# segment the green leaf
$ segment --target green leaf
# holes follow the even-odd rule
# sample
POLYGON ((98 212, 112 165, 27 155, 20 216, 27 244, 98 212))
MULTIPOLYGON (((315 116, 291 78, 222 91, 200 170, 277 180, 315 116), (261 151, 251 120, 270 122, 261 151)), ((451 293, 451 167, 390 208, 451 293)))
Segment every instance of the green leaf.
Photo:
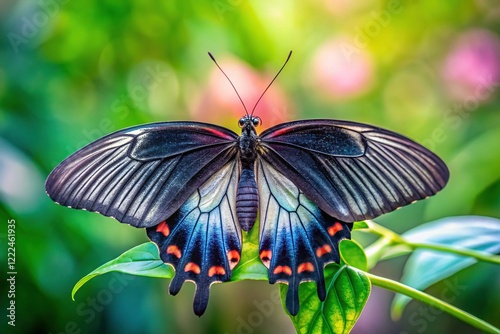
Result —
MULTIPOLYGON (((430 244, 446 245, 461 249, 468 249, 495 254, 500 252, 500 219, 475 216, 462 216, 442 219, 422 225, 407 232, 402 235, 409 245, 430 244)), ((408 260, 406 264, 401 282, 417 289, 422 290, 439 281, 444 279, 477 262, 476 258, 459 255, 421 248, 414 251, 408 260)), ((391 312, 395 318, 399 318, 410 299, 409 297, 397 294, 393 300, 391 312)))
MULTIPOLYGON (((290 317, 298 333, 317 334, 349 333, 355 324, 361 313, 369 296, 371 290, 371 286, 370 282, 364 273, 346 266, 340 266, 336 264, 331 264, 325 268, 325 279, 327 287, 327 295, 325 301, 321 302, 317 295, 316 284, 312 282, 304 283, 300 285, 299 294, 299 299, 301 302, 299 313, 294 317, 290 317)), ((287 286, 283 284, 279 286, 283 303, 286 297, 287 286)))
POLYGON ((231 274, 231 281, 238 281, 247 279, 256 280, 268 280, 268 270, 262 263, 259 256, 259 229, 257 224, 247 233, 243 232, 243 239, 242 258, 231 274))
POLYGON ((155 244, 151 242, 147 242, 137 246, 125 252, 115 259, 104 264, 82 278, 74 285, 72 292, 73 301, 76 293, 83 285, 94 277, 115 271, 134 275, 143 276, 165 278, 172 278, 174 274, 173 268, 166 264, 159 258, 158 249, 155 244))
POLYGON ((354 240, 345 239, 340 242, 339 246, 341 258, 347 265, 366 271, 368 270, 367 263, 367 258, 362 247, 354 240))
MULTIPOLYGON (((147 242, 131 249, 125 252, 115 259, 110 261, 99 267, 79 280, 75 285, 72 291, 72 298, 74 299, 75 294, 83 285, 96 276, 115 271, 134 275, 143 276, 165 278, 172 278, 174 275, 174 269, 170 266, 165 264, 159 257, 157 246, 151 242, 147 242)), ((243 234, 243 246, 242 259, 232 274, 231 281, 237 281, 246 279, 261 280, 268 280, 268 275, 267 268, 262 264, 258 255, 258 228, 253 228, 251 232, 243 234)))
POLYGON ((356 221, 358 222, 354 222, 352 230, 363 229, 368 229, 369 227, 369 225, 364 221, 356 221))

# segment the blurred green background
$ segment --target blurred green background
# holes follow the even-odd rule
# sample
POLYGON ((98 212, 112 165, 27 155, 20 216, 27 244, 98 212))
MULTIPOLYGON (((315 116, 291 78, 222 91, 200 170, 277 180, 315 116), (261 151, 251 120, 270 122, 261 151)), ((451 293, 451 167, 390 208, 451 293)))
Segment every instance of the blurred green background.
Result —
MULTIPOLYGON (((292 50, 292 60, 256 109, 266 128, 292 118, 335 118, 370 123, 405 134, 438 153, 449 166, 452 175, 448 187, 434 197, 376 219, 398 233, 439 217, 468 214, 500 217, 500 97, 500 4, 493 0, 459 1, 347 0, 277 1, 216 0, 212 1, 87 1, 51 0, 29 1, 1 0, 0 5, 0 159, 1 269, 1 332, 54 333, 120 332, 125 333, 294 333, 293 327, 280 306, 269 302, 278 288, 265 282, 239 282, 213 286, 208 310, 201 319, 192 314, 193 284, 187 283, 177 297, 168 296, 168 281, 122 275, 107 275, 91 281, 71 301, 70 292, 77 279, 128 249, 147 240, 146 233, 98 215, 57 206, 44 194, 44 178, 62 159, 89 142, 112 131, 142 123, 185 119, 212 122, 237 130, 237 119, 245 112, 229 84, 206 54, 211 51, 237 87, 249 109, 292 50), (16 328, 7 326, 7 220, 16 221, 16 328)), ((375 288, 353 333, 476 333, 474 329, 445 314, 430 313, 424 305, 412 302, 399 322, 389 320, 391 293, 375 288)), ((466 287, 447 301, 499 326, 500 270, 492 265, 476 264, 450 280, 466 287)), ((383 262, 374 269, 377 274, 397 279, 401 276, 402 259, 383 262)), ((439 284, 428 290, 439 297, 446 285, 439 284)), ((473 238, 474 226, 463 226, 473 238)), ((369 242, 356 233, 361 243, 369 242)))

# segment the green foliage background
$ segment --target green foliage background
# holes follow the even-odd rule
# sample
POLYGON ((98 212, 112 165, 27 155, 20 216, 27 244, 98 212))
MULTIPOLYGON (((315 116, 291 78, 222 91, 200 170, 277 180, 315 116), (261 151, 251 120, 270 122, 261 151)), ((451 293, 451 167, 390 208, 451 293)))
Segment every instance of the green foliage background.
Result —
MULTIPOLYGON (((145 122, 192 119, 209 121, 237 129, 236 120, 243 112, 231 88, 205 53, 211 50, 237 85, 247 105, 252 107, 256 97, 245 93, 268 82, 292 49, 293 57, 258 109, 266 127, 287 119, 310 118, 337 118, 369 123, 400 132, 428 146, 448 163, 451 173, 450 183, 439 195, 376 219, 380 223, 400 233, 429 220, 456 215, 500 216, 500 99, 497 91, 500 80, 500 6, 494 1, 340 1, 278 2, 236 0, 195 1, 73 1, 65 0, 19 1, 5 0, 0 5, 0 211, 2 226, 0 233, 2 278, 7 274, 7 220, 16 220, 16 328, 6 325, 7 284, 0 284, 1 328, 22 333, 83 333, 87 332, 158 333, 293 332, 293 327, 276 300, 278 287, 262 281, 249 281, 213 286, 209 308, 201 319, 192 314, 192 284, 187 284, 176 298, 168 295, 168 281, 122 275, 103 276, 84 287, 72 302, 70 292, 77 279, 128 249, 147 240, 144 232, 88 212, 71 210, 56 205, 44 194, 43 179, 63 158, 94 139, 115 130, 145 122), (262 305, 273 306, 263 312, 262 305)), ((396 324, 389 319, 390 293, 374 288, 367 306, 353 332, 428 333, 475 332, 461 321, 413 302, 396 324)), ((456 293, 442 297, 447 301, 498 326, 499 268, 479 263, 427 291, 438 296, 454 285, 456 293)), ((373 272, 397 279, 401 276, 401 261, 383 261, 373 272)), ((371 241, 356 233, 357 241, 365 245, 371 241)), ((474 238, 474 226, 463 226, 470 234, 474 238)))

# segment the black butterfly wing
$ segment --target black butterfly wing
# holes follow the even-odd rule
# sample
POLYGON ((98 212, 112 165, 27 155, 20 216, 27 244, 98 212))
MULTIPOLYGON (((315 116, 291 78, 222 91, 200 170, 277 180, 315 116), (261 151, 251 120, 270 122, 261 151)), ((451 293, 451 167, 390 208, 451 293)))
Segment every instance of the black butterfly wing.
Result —
POLYGON ((350 238, 350 232, 352 224, 342 222, 328 215, 309 199, 305 195, 301 189, 264 159, 259 158, 256 163, 260 208, 260 240, 259 249, 260 259, 268 269, 270 283, 282 282, 289 285, 286 300, 286 306, 291 315, 297 315, 299 308, 298 288, 302 281, 315 281, 317 285, 318 295, 321 300, 325 299, 326 293, 323 269, 326 264, 339 261, 338 243, 345 238, 350 238))
POLYGON ((258 148, 261 158, 266 161, 294 183, 305 195, 329 215, 343 221, 351 222, 374 218, 420 199, 433 195, 445 186, 449 176, 448 169, 442 160, 431 152, 408 138, 387 130, 354 122, 328 120, 308 120, 280 124, 263 132, 258 148))
POLYGON ((187 280, 193 281, 196 285, 196 289, 193 306, 195 314, 202 315, 207 307, 210 287, 212 283, 229 281, 232 270, 240 260, 241 250, 241 229, 237 221, 236 210, 236 190, 239 177, 239 161, 232 160, 216 172, 198 188, 191 195, 182 205, 179 210, 163 222, 146 230, 150 239, 158 245, 161 259, 175 268, 176 272, 170 284, 170 293, 174 295, 178 293, 183 284, 187 280))
POLYGON ((214 173, 236 157, 237 153, 236 143, 238 136, 230 130, 210 124, 191 122, 169 122, 144 125, 130 128, 113 133, 89 144, 66 159, 52 171, 46 182, 46 192, 57 203, 74 208, 98 212, 106 216, 111 216, 122 222, 138 227, 148 227, 156 225, 170 216, 214 173))

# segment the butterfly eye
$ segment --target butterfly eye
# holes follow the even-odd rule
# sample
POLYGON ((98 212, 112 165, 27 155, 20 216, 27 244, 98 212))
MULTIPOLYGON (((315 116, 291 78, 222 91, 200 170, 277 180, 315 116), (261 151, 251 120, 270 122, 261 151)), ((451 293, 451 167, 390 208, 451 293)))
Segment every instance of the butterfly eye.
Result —
POLYGON ((260 117, 253 117, 252 120, 253 125, 256 127, 262 124, 262 121, 260 117))
POLYGON ((241 118, 240 120, 239 118, 238 125, 241 129, 245 124, 245 118, 241 118))

